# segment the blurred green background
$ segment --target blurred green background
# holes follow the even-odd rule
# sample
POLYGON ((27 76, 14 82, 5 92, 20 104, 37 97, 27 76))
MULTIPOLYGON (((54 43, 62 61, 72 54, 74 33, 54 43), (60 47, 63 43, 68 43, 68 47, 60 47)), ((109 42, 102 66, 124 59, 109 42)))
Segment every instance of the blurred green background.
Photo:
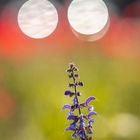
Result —
POLYGON ((140 128, 140 94, 140 81, 139 74, 140 68, 139 61, 124 59, 119 60, 119 59, 108 58, 96 52, 92 54, 86 53, 83 48, 83 51, 77 51, 64 57, 60 54, 56 54, 50 51, 48 55, 40 55, 33 58, 28 61, 20 63, 14 60, 8 61, 4 59, 1 63, 1 68, 3 80, 1 83, 1 89, 3 89, 1 93, 0 106, 2 111, 0 111, 0 138, 3 140, 53 140, 57 139, 66 140, 71 140, 70 132, 65 132, 65 128, 70 123, 66 121, 67 111, 62 111, 61 108, 64 103, 70 103, 72 99, 64 96, 64 92, 68 85, 68 77, 65 70, 70 62, 74 62, 79 68, 81 79, 86 85, 82 88, 79 89, 84 93, 80 98, 81 103, 89 96, 96 96, 96 101, 92 102, 98 115, 95 117, 95 121, 93 129, 95 134, 93 135, 94 139, 113 140, 111 139, 128 140, 139 140, 140 136, 139 132, 140 128))
POLYGON ((59 15, 59 23, 55 32, 48 38, 37 40, 26 37, 20 30, 17 24, 17 14, 18 10, 25 0, 19 1, 15 0, 7 1, 2 0, 0 4, 0 140, 71 140, 71 132, 65 132, 65 128, 70 124, 67 120, 67 110, 62 111, 61 107, 66 103, 71 103, 72 99, 64 96, 64 92, 68 87, 68 82, 69 82, 67 73, 65 72, 70 62, 74 62, 79 69, 80 76, 85 86, 79 89, 83 93, 79 101, 84 102, 88 96, 95 96, 97 100, 90 103, 94 105, 95 110, 98 114, 95 118, 95 122, 93 126, 94 133, 93 136, 93 140, 140 140, 140 57, 140 18, 139 11, 140 3, 136 3, 140 0, 127 0, 123 1, 115 0, 105 1, 110 9, 110 26, 108 31, 102 39, 94 42, 88 42, 80 40, 73 34, 68 23, 66 14, 69 1, 61 0, 61 4, 59 1, 52 0, 56 5, 59 15))

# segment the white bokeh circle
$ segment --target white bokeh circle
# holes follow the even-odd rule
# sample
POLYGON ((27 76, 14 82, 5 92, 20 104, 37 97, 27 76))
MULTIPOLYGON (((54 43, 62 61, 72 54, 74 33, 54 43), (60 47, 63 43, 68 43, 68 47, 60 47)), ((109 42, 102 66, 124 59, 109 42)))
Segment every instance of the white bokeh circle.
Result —
MULTIPOLYGON (((76 32, 76 34, 78 33, 83 36, 90 36, 90 40, 91 41, 92 41, 91 37, 94 41, 94 36, 92 37, 91 36, 96 34, 98 36, 97 34, 99 33, 101 34, 101 31, 104 30, 101 36, 102 36, 105 34, 106 28, 107 30, 108 29, 109 21, 109 16, 107 7, 103 0, 73 0, 70 5, 68 9, 68 13, 67 13, 70 26, 72 27, 72 30, 76 32), (107 25, 107 28, 106 27, 107 25)), ((100 38, 100 37, 96 37, 95 41, 96 40, 100 38)))
POLYGON ((44 38, 52 34, 56 28, 58 23, 58 16, 56 8, 54 7, 52 3, 47 0, 30 0, 26 2, 25 2, 20 9, 18 13, 18 24, 23 33, 32 38, 38 39, 40 38, 44 38))

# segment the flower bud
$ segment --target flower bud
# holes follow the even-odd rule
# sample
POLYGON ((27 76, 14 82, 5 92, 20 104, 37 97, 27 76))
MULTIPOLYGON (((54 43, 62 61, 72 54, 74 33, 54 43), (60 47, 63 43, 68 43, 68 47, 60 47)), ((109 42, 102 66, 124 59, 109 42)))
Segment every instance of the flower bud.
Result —
POLYGON ((81 96, 81 92, 77 92, 77 96, 81 96))
POLYGON ((93 106, 89 106, 88 109, 91 113, 94 109, 94 107, 93 106))
POLYGON ((68 68, 66 71, 66 72, 70 73, 72 70, 68 68))
POLYGON ((73 71, 78 71, 78 68, 77 67, 73 67, 73 71))
POLYGON ((78 82, 79 87, 80 86, 83 86, 83 82, 78 82))
POLYGON ((75 78, 79 78, 79 75, 77 74, 74 75, 75 78))
POLYGON ((74 87, 74 85, 75 84, 71 83, 70 82, 69 87, 74 87))
POLYGON ((72 63, 69 64, 70 69, 72 69, 74 66, 74 64, 72 63))

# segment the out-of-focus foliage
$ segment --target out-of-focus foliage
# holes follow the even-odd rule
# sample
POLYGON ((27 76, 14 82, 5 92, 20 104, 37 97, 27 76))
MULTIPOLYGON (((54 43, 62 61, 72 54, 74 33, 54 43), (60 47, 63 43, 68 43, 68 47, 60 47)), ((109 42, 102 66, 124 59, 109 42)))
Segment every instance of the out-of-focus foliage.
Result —
POLYGON ((53 140, 57 139, 66 140, 70 140, 69 133, 65 133, 65 128, 69 123, 65 120, 66 116, 65 111, 61 110, 62 105, 71 101, 63 95, 68 83, 65 70, 69 62, 74 61, 79 67, 81 76, 85 84, 84 88, 82 88, 83 96, 79 99, 83 101, 90 95, 97 96, 97 101, 93 103, 98 114, 93 128, 95 132, 92 138, 97 139, 109 140, 116 139, 122 140, 125 139, 132 140, 136 140, 140 139, 139 131, 140 127, 140 106, 139 102, 140 98, 140 80, 139 76, 140 66, 136 60, 112 59, 93 53, 93 55, 82 52, 75 52, 72 56, 70 53, 68 57, 58 55, 54 56, 51 54, 47 56, 39 56, 29 60, 28 62, 21 62, 5 60, 1 61, 1 73, 0 102, 0 138, 3 140, 53 140), (14 103, 13 107, 7 109, 8 105, 11 99, 14 103), (2 116, 3 110, 12 112, 2 116), (7 96, 1 96, 3 94, 7 94, 7 96))

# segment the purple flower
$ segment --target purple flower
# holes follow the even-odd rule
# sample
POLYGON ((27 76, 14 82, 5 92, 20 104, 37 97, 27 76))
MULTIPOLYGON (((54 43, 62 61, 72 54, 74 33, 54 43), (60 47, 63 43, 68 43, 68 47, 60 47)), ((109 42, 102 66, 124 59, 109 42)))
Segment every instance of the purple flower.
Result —
POLYGON ((79 123, 81 124, 80 125, 82 128, 86 126, 85 122, 83 121, 79 123))
POLYGON ((89 118, 93 115, 96 115, 98 113, 94 112, 89 112, 88 114, 88 118, 89 118))
POLYGON ((73 137, 71 138, 76 138, 77 136, 76 137, 76 132, 74 132, 71 136, 73 137))
POLYGON ((64 95, 71 97, 74 96, 73 100, 71 105, 67 104, 66 104, 61 108, 63 109, 67 109, 69 110, 67 120, 72 121, 74 122, 70 123, 69 127, 66 128, 66 131, 68 131, 70 130, 75 132, 71 135, 73 139, 74 138, 78 137, 79 140, 92 140, 92 137, 89 135, 93 134, 92 130, 91 130, 94 120, 95 119, 92 119, 92 116, 97 114, 93 111, 94 109, 95 108, 91 105, 88 104, 93 100, 95 100, 95 97, 91 96, 87 98, 87 99, 84 103, 80 103, 78 98, 82 94, 77 90, 78 86, 82 86, 84 85, 83 82, 79 81, 78 80, 79 76, 80 77, 78 73, 77 74, 78 68, 74 65, 76 64, 71 63, 68 68, 67 70, 70 82, 69 85, 70 90, 66 90, 64 93, 64 95), (83 108, 84 108, 88 109, 89 113, 87 114, 82 114, 82 112, 83 108), (75 114, 75 110, 79 113, 77 114, 76 112, 75 114))
POLYGON ((75 129, 71 127, 67 127, 66 130, 67 131, 71 130, 74 131, 75 131, 75 129))
POLYGON ((66 104, 61 108, 64 109, 71 109, 71 106, 67 104, 66 104))
POLYGON ((87 129, 87 134, 93 134, 92 129, 91 131, 90 127, 87 127, 86 131, 87 129))
POLYGON ((67 117, 67 120, 72 120, 77 121, 78 120, 78 116, 70 115, 67 117))
POLYGON ((68 112, 69 117, 71 115, 73 115, 73 111, 72 111, 68 112))
POLYGON ((77 98, 75 97, 74 96, 73 103, 74 105, 78 104, 77 98))
POLYGON ((89 106, 88 105, 91 100, 95 100, 95 97, 91 96, 89 97, 88 97, 85 103, 85 106, 89 106))
POLYGON ((70 124, 70 128, 76 130, 76 121, 74 121, 74 122, 70 124))
POLYGON ((79 107, 78 104, 78 103, 71 106, 71 110, 73 111, 79 107))
POLYGON ((85 140, 85 134, 83 130, 80 130, 80 132, 78 134, 79 137, 84 139, 85 140))
POLYGON ((92 119, 90 120, 89 118, 88 125, 88 126, 92 127, 92 123, 95 121, 92 119))
POLYGON ((92 119, 88 121, 90 122, 88 123, 93 123, 95 121, 92 119))
POLYGON ((93 106, 89 106, 88 109, 91 113, 94 109, 94 107, 93 106))
POLYGON ((83 119, 83 115, 80 115, 79 120, 80 118, 80 128, 82 128, 86 126, 86 125, 83 119))
POLYGON ((88 97, 86 101, 87 102, 85 102, 81 104, 80 105, 81 108, 88 107, 89 112, 90 111, 93 111, 94 107, 93 109, 93 106, 90 106, 88 105, 91 100, 95 100, 95 97, 91 96, 92 97, 88 97))

